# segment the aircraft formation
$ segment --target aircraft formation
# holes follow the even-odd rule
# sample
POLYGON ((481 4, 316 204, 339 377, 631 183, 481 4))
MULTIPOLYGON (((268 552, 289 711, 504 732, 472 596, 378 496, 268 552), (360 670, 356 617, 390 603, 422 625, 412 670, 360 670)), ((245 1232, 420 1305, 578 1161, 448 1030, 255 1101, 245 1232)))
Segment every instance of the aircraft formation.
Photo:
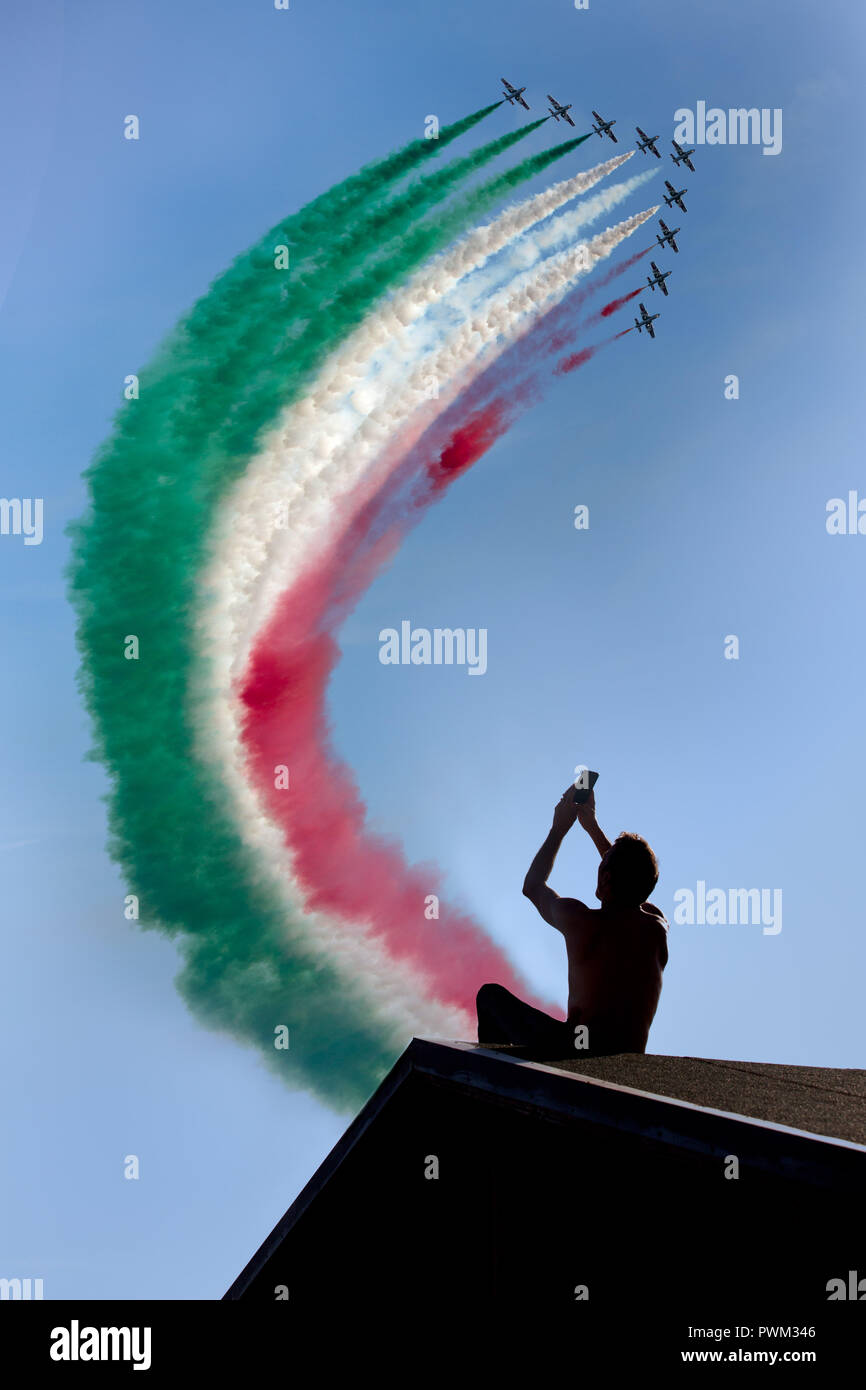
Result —
MULTIPOLYGON (((664 200, 668 209, 676 205, 684 214, 687 210, 683 198, 688 189, 676 187, 666 178, 664 200)), ((516 87, 502 77, 503 89, 502 96, 509 104, 518 103, 526 110, 531 109, 524 96, 526 86, 516 87)), ((563 104, 547 93, 549 105, 548 114, 558 122, 561 118, 574 128, 575 122, 569 114, 574 103, 563 104)), ((656 240, 663 250, 668 245, 676 254, 680 250, 675 239, 681 228, 669 228, 663 219, 659 218, 660 235, 656 234, 656 240)), ((660 135, 649 136, 640 126, 635 126, 639 139, 635 142, 639 151, 661 158, 657 145, 660 135)), ((670 140, 674 150, 670 157, 676 167, 683 165, 692 172, 695 172, 691 159, 695 149, 685 149, 675 140, 670 140)), ((617 138, 612 129, 616 121, 605 121, 597 111, 591 110, 594 121, 592 132, 602 138, 606 136, 616 144, 617 138)), ((647 283, 652 292, 658 288, 666 297, 669 291, 665 283, 672 271, 661 272, 655 262, 650 261, 653 275, 647 278, 647 283)), ((652 324, 661 315, 648 313, 643 303, 639 303, 640 319, 635 318, 634 324, 639 333, 645 329, 651 338, 656 337, 652 324)))
MULTIPOLYGON (((503 88, 502 97, 510 104, 519 103, 524 109, 529 110, 529 105, 524 96, 527 86, 515 87, 506 79, 502 77, 503 88)), ((557 122, 561 119, 574 128, 575 123, 569 113, 574 103, 563 104, 548 93, 547 99, 550 104, 548 112, 557 122)), ((592 114, 596 123, 592 131, 602 137, 606 135, 616 144, 617 138, 611 130, 616 121, 606 121, 594 110, 592 114)))
MULTIPOLYGON (((683 200, 687 188, 676 189, 669 179, 665 179, 666 193, 663 200, 668 208, 676 206, 684 213, 688 210, 683 200)), ((680 227, 669 228, 663 219, 659 218, 661 233, 656 235, 656 240, 660 247, 669 246, 676 254, 680 250, 675 239, 680 227)), ((664 282, 670 276, 671 271, 661 272, 655 261, 651 261, 652 276, 646 278, 651 291, 660 290, 664 296, 668 296, 668 288, 664 282)), ((658 313, 650 315, 643 303, 639 301, 640 319, 635 318, 634 324, 639 332, 646 330, 650 338, 656 337, 652 324, 659 317, 658 313)), ((636 125, 638 150, 662 158, 656 146, 659 136, 648 136, 640 127, 636 125)), ((683 164, 694 173, 691 156, 695 153, 694 149, 686 150, 675 140, 671 140, 674 152, 669 155, 675 166, 683 164)))

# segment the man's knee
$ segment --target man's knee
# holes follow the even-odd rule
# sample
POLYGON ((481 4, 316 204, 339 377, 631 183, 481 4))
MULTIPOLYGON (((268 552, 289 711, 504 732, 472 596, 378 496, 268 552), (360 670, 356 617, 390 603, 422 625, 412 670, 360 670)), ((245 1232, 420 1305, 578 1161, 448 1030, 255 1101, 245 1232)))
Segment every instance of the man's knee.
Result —
POLYGON ((478 1025, 478 1040, 480 1044, 507 1041, 508 1030, 504 1021, 502 1003, 508 992, 503 986, 493 983, 486 983, 481 986, 476 995, 476 1006, 478 1025))
POLYGON ((501 985, 494 983, 485 983, 478 991, 476 997, 476 1009, 479 1010, 491 1007, 508 992, 501 985))

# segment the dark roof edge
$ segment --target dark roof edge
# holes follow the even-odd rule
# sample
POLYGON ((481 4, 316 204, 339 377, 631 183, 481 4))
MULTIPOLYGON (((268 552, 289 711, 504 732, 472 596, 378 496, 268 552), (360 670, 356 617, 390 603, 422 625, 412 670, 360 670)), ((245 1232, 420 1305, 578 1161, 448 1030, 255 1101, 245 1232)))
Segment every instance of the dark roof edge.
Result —
MULTIPOLYGON (((769 1130, 866 1154, 866 1146, 843 1138, 788 1126, 776 1121, 763 1120, 758 1117, 702 1105, 662 1092, 650 1092, 592 1075, 563 1070, 555 1065, 535 1062, 498 1051, 485 1049, 477 1044, 450 1041, 446 1044, 435 1038, 416 1038, 415 1042, 430 1043, 438 1047, 446 1046, 462 1052, 470 1051, 475 1055, 480 1054, 536 1071, 569 1077, 596 1087, 657 1101, 697 1112, 742 1122, 769 1130)), ((710 1058, 693 1058, 711 1064, 718 1060, 710 1058)), ((429 1070, 423 1065, 416 1061, 416 1069, 429 1070)))
POLYGON ((475 1044, 415 1038, 411 1050, 414 1069, 464 1087, 531 1105, 550 1114, 580 1118, 710 1155, 738 1154, 759 1167, 780 1175, 837 1187, 840 1181, 862 1186, 865 1145, 713 1108, 658 1093, 645 1092, 621 1084, 484 1049, 475 1044), (527 1071, 537 1078, 537 1088, 527 1085, 527 1071))
POLYGON ((272 1252, 334 1174, 396 1091, 404 1082, 413 1068, 412 1053, 413 1043, 410 1043, 319 1166, 279 1221, 223 1296, 224 1301, 240 1297, 272 1252))
POLYGON ((862 1190, 864 1145, 702 1106, 673 1097, 652 1093, 491 1051, 474 1044, 443 1039, 414 1038, 225 1294, 225 1301, 240 1298, 275 1249, 356 1146, 380 1112, 413 1071, 469 1090, 515 1101, 553 1116, 579 1118, 716 1157, 732 1153, 780 1176, 836 1187, 846 1183, 862 1190))

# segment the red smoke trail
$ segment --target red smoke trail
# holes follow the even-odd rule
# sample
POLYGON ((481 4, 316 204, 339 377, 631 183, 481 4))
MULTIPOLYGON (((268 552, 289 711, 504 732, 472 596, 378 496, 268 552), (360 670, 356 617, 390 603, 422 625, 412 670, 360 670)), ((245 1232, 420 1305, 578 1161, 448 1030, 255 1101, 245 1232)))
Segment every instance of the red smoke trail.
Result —
MULTIPOLYGON (((525 379, 529 398, 533 400, 539 389, 540 361, 559 352, 573 340, 579 310, 589 297, 625 272, 651 251, 650 246, 627 257, 623 262, 610 267, 591 284, 579 285, 549 310, 494 363, 471 382, 459 399, 463 416, 494 400, 507 383, 509 397, 513 396, 521 379, 525 379)), ((450 411, 445 411, 437 421, 450 421, 450 411)), ((588 320, 587 327, 599 321, 601 316, 597 315, 588 320)))
POLYGON ((432 461, 428 468, 430 498, 443 491, 462 473, 474 464, 508 428, 511 423, 503 402, 495 401, 488 408, 469 420, 463 429, 459 431, 438 457, 432 461))
POLYGON ((618 333, 596 345, 579 351, 560 360, 553 369, 556 376, 568 374, 583 365, 598 353, 601 349, 622 336, 622 333, 618 333))
MULTIPOLYGON (((272 820, 283 827, 310 910, 326 911, 350 920, 350 927, 370 924, 392 957, 416 966, 436 1000, 472 1011, 476 991, 485 980, 496 980, 526 997, 527 987, 498 948, 469 917, 440 904, 438 920, 424 917, 429 894, 440 896, 436 875, 429 869, 407 868, 399 848, 365 829, 365 809, 351 774, 332 751, 326 712, 326 687, 340 652, 331 633, 341 609, 352 606, 399 545, 406 524, 391 525, 386 534, 370 540, 378 509, 376 499, 346 521, 325 552, 283 597, 266 630, 259 635, 240 694, 246 709, 244 742, 255 784, 272 820), (274 767, 288 765, 295 794, 274 788, 274 767), (335 588, 342 590, 342 601, 335 607, 335 588)), ((505 411, 490 410, 467 420, 438 459, 430 459, 428 489, 430 501, 487 449, 502 429, 505 411)))
POLYGON ((642 250, 634 253, 624 261, 611 267, 596 279, 580 289, 573 297, 574 307, 580 306, 599 289, 605 288, 613 280, 638 263, 641 259, 652 251, 652 246, 648 246, 642 250))
POLYGON ((629 293, 611 301, 601 309, 597 317, 600 320, 608 317, 617 311, 627 303, 643 292, 642 287, 640 287, 629 293))
MULTIPOLYGON (((433 893, 442 900, 434 871, 407 867, 399 847, 367 830, 365 808, 350 770, 339 761, 332 747, 326 709, 326 687, 340 654, 333 632, 377 574, 391 560, 411 523, 490 448, 539 393, 540 370, 517 382, 534 328, 513 352, 508 352, 436 419, 374 491, 362 484, 341 504, 325 550, 282 597, 266 628, 258 636, 239 695, 246 709, 242 735, 250 771, 269 818, 281 827, 309 910, 327 912, 346 920, 348 931, 370 927, 392 958, 416 967, 436 1000, 471 1011, 479 985, 495 979, 526 999, 532 995, 498 947, 471 918, 440 903, 438 919, 427 920, 424 907, 433 893), (280 764, 291 768, 291 791, 275 789, 273 770, 280 764)), ((563 315, 535 336, 545 358, 561 347, 563 315)), ((558 375, 576 369, 606 345, 602 343, 567 357, 556 369, 558 375)), ((533 1000, 552 1013, 550 1003, 533 1000)))
MULTIPOLYGON (((544 316, 523 342, 531 340, 536 331, 550 338, 550 351, 556 351, 563 347, 573 335, 577 312, 589 298, 631 268, 652 250, 648 247, 635 253, 623 261, 610 267, 595 279, 591 279, 586 285, 580 285, 544 316), (563 332, 556 334, 562 324, 563 332)), ((598 321, 593 318, 590 323, 598 321)))
POLYGON ((586 348, 561 360, 554 368, 555 375, 564 375, 581 366, 593 356, 596 349, 592 348, 586 348))

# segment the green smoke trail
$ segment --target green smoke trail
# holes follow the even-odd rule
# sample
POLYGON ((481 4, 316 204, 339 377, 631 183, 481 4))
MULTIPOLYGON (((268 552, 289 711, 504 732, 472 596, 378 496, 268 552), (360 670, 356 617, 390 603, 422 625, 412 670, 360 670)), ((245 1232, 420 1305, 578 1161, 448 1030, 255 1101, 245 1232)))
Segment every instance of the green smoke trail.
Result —
POLYGON ((539 128, 547 118, 543 118, 524 125, 490 142, 460 159, 455 160, 444 169, 411 185, 406 192, 368 214, 346 234, 328 245, 328 255, 341 254, 358 240, 368 242, 374 237, 380 245, 403 234, 407 227, 449 194, 455 187, 496 157, 506 152, 539 128))
POLYGON ((435 139, 418 139, 382 160, 372 163, 308 204, 297 217, 288 219, 273 230, 278 231, 289 225, 300 241, 307 239, 316 240, 318 236, 329 232, 333 218, 345 216, 376 193, 377 189, 390 186, 419 167, 459 137, 468 132, 503 104, 500 100, 460 120, 442 128, 435 139))
POLYGON ((273 247, 277 243, 290 245, 293 261, 304 259, 304 246, 325 247, 347 217, 363 204, 370 205, 378 198, 383 198, 396 183, 422 166, 461 136, 468 133, 503 104, 498 101, 441 128, 436 139, 416 139, 382 159, 371 163, 315 198, 296 213, 279 221, 252 247, 236 258, 228 269, 220 275, 211 287, 219 286, 224 293, 216 304, 212 295, 204 295, 177 329, 191 344, 201 335, 210 345, 216 313, 223 321, 232 316, 235 308, 243 306, 252 288, 250 275, 255 282, 262 270, 273 272, 273 247))
MULTIPOLYGON (((78 640, 83 660, 78 682, 96 728, 95 753, 110 771, 110 847, 140 899, 143 925, 158 926, 176 939, 186 962, 177 985, 201 1018, 253 1044, 281 1076, 304 1082, 338 1108, 357 1108, 389 1067, 402 1040, 370 1016, 369 1000, 310 950, 303 921, 287 921, 284 908, 265 887, 225 808, 223 789, 210 769, 192 760, 197 712, 190 690, 196 655, 192 639, 197 579, 207 554, 207 537, 214 506, 251 457, 260 431, 299 390, 313 369, 389 283, 386 262, 339 300, 342 255, 319 280, 323 298, 336 302, 340 312, 317 315, 314 334, 287 342, 287 322, 298 323, 276 300, 262 323, 257 309, 240 320, 226 307, 234 282, 223 276, 208 294, 208 312, 197 319, 212 324, 211 345, 202 339, 209 389, 191 402, 189 387, 190 360, 185 342, 159 355, 159 373, 143 372, 141 399, 127 403, 87 475, 91 496, 90 513, 71 529, 74 545, 69 587, 78 615, 78 640), (249 341, 245 383, 226 356, 232 333, 249 341), (273 1048, 274 1027, 289 1026, 292 1046, 286 1053, 273 1048), (138 660, 124 659, 126 640, 133 633, 140 643, 138 660)), ((461 218, 454 213, 436 242, 436 224, 395 259, 392 281, 404 277, 435 244, 443 244, 485 201, 483 190, 474 190, 461 218)), ((511 172, 512 184, 538 170, 537 160, 559 157, 551 150, 511 172)), ((488 187, 489 202, 501 194, 503 175, 488 187)), ((357 221, 369 215, 361 201, 357 221)), ((372 238, 362 255, 373 255, 372 238)))
POLYGON ((258 255, 250 262, 251 272, 233 284, 230 298, 210 315, 211 333, 197 334, 205 346, 204 362, 207 369, 202 389, 210 390, 210 368, 214 346, 212 330, 218 324, 231 339, 233 360, 240 361, 251 351, 248 340, 238 337, 236 315, 241 312, 255 334, 258 330, 254 312, 256 306, 264 316, 267 306, 278 307, 287 332, 303 318, 321 311, 320 282, 323 267, 347 277, 373 254, 384 254, 388 243, 404 235, 411 225, 451 193, 461 183, 539 128, 547 118, 527 123, 491 141, 437 173, 423 177, 398 196, 383 201, 388 189, 379 181, 370 179, 367 200, 359 206, 357 219, 346 228, 344 217, 324 219, 305 253, 303 237, 310 235, 313 220, 300 213, 291 228, 289 287, 274 266, 275 244, 288 245, 288 240, 260 242, 258 255))
MULTIPOLYGON (((379 180, 368 181, 368 200, 359 208, 357 220, 346 229, 344 219, 329 219, 315 250, 319 253, 297 269, 293 264, 290 282, 274 266, 275 243, 264 238, 243 271, 214 283, 226 292, 206 296, 207 312, 195 308, 187 320, 183 368, 187 384, 189 414, 200 413, 206 396, 212 396, 214 360, 221 357, 223 378, 230 372, 239 397, 249 394, 252 378, 251 363, 291 341, 304 320, 323 312, 322 283, 336 283, 348 277, 372 256, 378 256, 388 241, 403 236, 409 226, 452 192, 456 186, 539 128, 547 118, 526 124, 487 143, 437 174, 422 178, 401 195, 381 204, 385 190, 379 180), (239 320, 248 326, 239 331, 239 320)), ((543 167, 575 146, 570 141, 526 162, 526 174, 495 182, 489 198, 480 190, 478 207, 491 203, 505 190, 538 170, 537 159, 544 159, 543 167)), ((142 373, 142 383, 151 386, 155 380, 170 375, 171 350, 159 358, 156 374, 142 373)), ((304 209, 292 221, 295 238, 306 219, 304 209)), ((468 213, 449 222, 448 226, 460 230, 472 215, 468 213)), ((211 431, 203 422, 199 443, 211 431)), ((395 164, 402 168, 404 163, 395 157, 395 164)))
MULTIPOLYGON (((590 136, 592 132, 572 138, 526 159, 511 170, 506 171, 491 182, 484 195, 483 207, 489 206, 488 199, 496 199, 511 191, 525 180, 543 172, 556 161, 580 147, 590 136)), ((474 194, 470 194, 467 201, 471 203, 474 194)), ((468 212, 464 205, 464 213, 468 212)), ((478 190, 479 194, 485 190, 478 190)))
MULTIPOLYGON (((321 365, 328 353, 356 327, 380 296, 406 279, 429 256, 446 246, 476 218, 511 191, 581 145, 588 135, 568 140, 528 158, 476 188, 456 204, 406 233, 405 226, 431 210, 441 196, 455 186, 452 176, 446 185, 437 174, 386 207, 358 220, 357 231, 339 239, 332 256, 311 276, 293 276, 283 315, 252 313, 246 330, 237 334, 234 351, 220 364, 219 381, 237 403, 231 415, 215 426, 202 412, 200 430, 190 441, 213 457, 217 468, 223 454, 240 455, 250 437, 257 439, 274 417, 275 396, 283 407, 295 399, 321 365), (402 237, 387 255, 380 254, 385 226, 402 237), (351 278, 360 267, 362 275, 351 278)), ((465 178, 542 123, 534 121, 457 162, 465 178)), ((206 375, 199 386, 194 409, 203 411, 213 383, 206 375)), ((277 292, 272 271, 266 282, 272 296, 277 292)))

